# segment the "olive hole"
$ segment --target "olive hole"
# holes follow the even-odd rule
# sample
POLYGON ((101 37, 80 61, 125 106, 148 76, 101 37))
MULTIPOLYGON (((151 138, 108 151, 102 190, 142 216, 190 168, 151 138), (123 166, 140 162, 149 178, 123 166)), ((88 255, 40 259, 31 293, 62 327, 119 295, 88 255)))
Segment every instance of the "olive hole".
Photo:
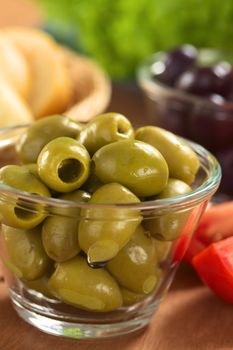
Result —
POLYGON ((123 134, 123 135, 127 134, 128 130, 124 125, 118 124, 117 127, 117 133, 119 134, 123 134))
POLYGON ((60 164, 58 170, 58 175, 61 180, 66 183, 71 183, 75 181, 82 173, 84 169, 83 170, 83 166, 78 160, 74 159, 64 159, 60 164))

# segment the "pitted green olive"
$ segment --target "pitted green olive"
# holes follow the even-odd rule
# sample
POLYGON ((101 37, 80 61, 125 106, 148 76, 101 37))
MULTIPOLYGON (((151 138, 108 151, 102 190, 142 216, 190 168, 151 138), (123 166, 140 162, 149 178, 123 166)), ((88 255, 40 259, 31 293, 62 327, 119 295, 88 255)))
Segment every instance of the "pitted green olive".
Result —
POLYGON ((40 179, 37 168, 37 164, 35 163, 27 163, 29 164, 25 164, 21 165, 21 167, 26 169, 30 171, 29 172, 35 176, 39 179, 40 179))
MULTIPOLYGON (((151 219, 144 220, 143 224, 145 228, 149 231, 152 236, 159 240, 172 241, 179 237, 184 226, 185 225, 190 213, 190 210, 184 209, 175 210, 175 211, 171 209, 169 213, 164 213, 161 215, 151 219)), ((157 196, 152 199, 161 199, 170 198, 186 194, 191 191, 191 187, 184 182, 180 180, 170 178, 167 185, 163 191, 157 196)))
POLYGON ((50 291, 59 299, 67 303, 82 309, 100 312, 112 311, 122 306, 122 296, 118 285, 112 276, 103 268, 95 269, 89 267, 84 257, 79 256, 64 263, 57 264, 55 272, 50 279, 49 284, 50 291))
POLYGON ((79 202, 88 202, 90 200, 91 196, 88 192, 81 190, 77 190, 75 191, 63 194, 59 196, 60 199, 72 201, 79 202))
POLYGON ((159 263, 160 262, 165 261, 168 257, 171 247, 171 242, 165 241, 163 241, 157 240, 153 238, 154 243, 156 252, 156 256, 159 263))
POLYGON ((37 279, 45 275, 50 271, 51 267, 51 261, 47 256, 44 250, 41 239, 40 227, 35 228, 31 230, 18 229, 4 225, 2 225, 2 232, 7 251, 9 258, 6 263, 9 268, 17 275, 17 277, 23 280, 29 281, 37 279))
POLYGON ((120 141, 109 144, 99 149, 93 156, 94 169, 95 173, 100 180, 105 183, 114 182, 120 183, 128 188, 139 197, 156 195, 163 190, 167 183, 168 177, 168 167, 166 162, 160 152, 150 145, 140 141, 127 141, 120 141))
POLYGON ((152 126, 145 126, 137 130, 134 137, 138 140, 146 142, 150 144, 159 150, 165 159, 168 165, 169 171, 169 176, 173 178, 179 179, 191 185, 195 178, 195 176, 199 168, 200 164, 198 157, 194 151, 183 141, 179 137, 172 133, 164 129, 158 127, 152 126))
POLYGON ((60 115, 54 115, 39 120, 28 128, 21 136, 17 144, 17 151, 20 158, 24 163, 36 163, 38 155, 44 146, 50 141, 58 137, 65 136, 69 137, 76 138, 79 133, 81 129, 81 125, 73 122, 68 118, 64 116, 60 115))
POLYGON ((46 218, 43 224, 42 233, 42 237, 43 245, 48 256, 57 262, 62 262, 72 258, 76 256, 80 251, 78 240, 78 229, 79 221, 76 219, 67 217, 59 216, 51 216, 46 218))
MULTIPOLYGON (((80 251, 78 240, 78 234, 79 220, 68 216, 61 216, 55 215, 47 218, 43 224, 42 233, 42 239, 44 247, 48 256, 57 262, 62 262, 72 258, 76 256, 80 251)), ((91 196, 86 192, 81 190, 77 190, 72 192, 61 195, 60 198, 65 200, 69 200, 77 202, 88 202, 91 196)))
POLYGON ((134 305, 140 302, 145 299, 149 295, 143 294, 135 293, 125 288, 121 287, 121 292, 123 301, 123 305, 126 306, 134 305))
POLYGON ((132 126, 128 119, 122 115, 118 113, 106 113, 96 117, 87 124, 81 131, 78 136, 77 140, 84 145, 90 154, 93 155, 97 150, 105 145, 116 141, 128 139, 133 140, 134 136, 134 131, 132 126))
MULTIPOLYGON (((123 209, 115 208, 101 208, 83 209, 83 216, 86 218, 80 222, 79 231, 79 242, 81 249, 86 252, 90 264, 107 261, 116 256, 120 249, 127 243, 142 219, 138 210, 123 209)), ((113 203, 118 204, 139 203, 140 201, 134 194, 122 185, 115 183, 111 183, 101 187, 93 194, 89 203, 93 204, 98 203, 106 204, 113 203)))
POLYGON ((48 285, 48 276, 44 276, 42 277, 32 281, 25 281, 24 284, 25 285, 27 289, 31 290, 31 291, 39 293, 48 298, 54 298, 54 297, 49 290, 48 285))
MULTIPOLYGON (((19 198, 11 201, 0 201, 0 211, 3 218, 3 223, 13 227, 20 228, 30 229, 36 226, 43 221, 46 216, 46 214, 39 204, 28 201, 19 198)), ((50 197, 50 193, 46 186, 35 176, 27 169, 23 166, 12 165, 8 165, 0 169, 0 183, 7 185, 15 189, 39 196, 50 197)))
POLYGON ((115 277, 119 284, 130 291, 141 294, 148 294, 154 290, 158 284, 160 279, 160 272, 157 266, 157 260, 155 246, 153 241, 150 237, 146 236, 142 226, 139 226, 130 240, 125 247, 123 247, 117 255, 112 260, 108 262, 107 267, 111 274, 115 277))
POLYGON ((51 141, 44 146, 38 157, 37 163, 39 176, 49 188, 59 192, 68 192, 73 191, 81 187, 83 183, 87 180, 90 170, 90 157, 84 146, 74 139, 67 137, 60 137, 51 141))

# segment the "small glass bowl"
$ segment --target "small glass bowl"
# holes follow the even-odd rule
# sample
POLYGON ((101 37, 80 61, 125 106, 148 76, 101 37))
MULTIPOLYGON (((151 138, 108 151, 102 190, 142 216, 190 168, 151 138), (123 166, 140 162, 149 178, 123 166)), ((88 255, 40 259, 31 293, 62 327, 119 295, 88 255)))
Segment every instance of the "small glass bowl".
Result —
MULTIPOLYGON (((15 190, 0 183, 0 207, 1 219, 0 254, 5 278, 9 287, 9 294, 13 305, 20 317, 30 324, 45 332, 55 335, 79 339, 107 338, 130 333, 145 327, 155 313, 166 293, 174 277, 175 272, 187 248, 194 230, 206 206, 218 187, 221 176, 220 166, 214 157, 202 147, 193 143, 189 144, 199 157, 201 164, 192 191, 188 194, 169 199, 142 202, 138 204, 126 205, 97 205, 42 197, 15 190), (31 242, 20 238, 28 235, 28 231, 16 231, 11 227, 6 229, 6 221, 9 225, 8 209, 23 220, 27 220, 38 215, 75 220, 80 224, 85 221, 108 225, 109 230, 118 227, 128 228, 135 224, 141 232, 138 239, 132 240, 116 256, 121 259, 112 268, 108 263, 96 269, 87 265, 85 253, 81 252, 78 256, 83 261, 88 272, 83 274, 75 263, 77 256, 64 263, 74 267, 77 273, 70 275, 65 273, 59 277, 57 295, 50 287, 51 276, 61 264, 50 260, 50 266, 43 271, 40 264, 41 244, 41 223, 38 227, 36 242, 40 241, 39 254, 34 240, 31 242), (114 302, 114 291, 110 288, 117 289, 118 297, 118 306, 105 312, 101 309, 105 303, 114 302), (93 276, 99 276, 100 270, 111 279, 112 287, 100 276, 93 281, 89 275, 90 271, 93 276), (22 269, 29 271, 28 280, 22 272, 22 269), (40 271, 38 275, 35 265, 40 271), (58 295, 62 291, 62 298, 58 295)), ((15 145, 20 134, 25 130, 25 126, 0 130, 0 166, 19 163, 15 149, 15 145)))
MULTIPOLYGON (((233 183, 231 179, 233 164, 233 102, 222 102, 217 99, 213 101, 204 97, 200 97, 163 84, 156 77, 154 73, 164 57, 165 52, 159 52, 149 57, 138 69, 137 76, 138 83, 142 90, 145 97, 146 105, 151 124, 159 126, 202 145, 215 154, 221 164, 223 171, 223 177, 221 185, 221 191, 229 195, 233 196, 233 183)), ((198 60, 201 65, 212 65, 225 60, 232 64, 232 55, 226 54, 213 49, 200 49, 198 52, 198 60)))

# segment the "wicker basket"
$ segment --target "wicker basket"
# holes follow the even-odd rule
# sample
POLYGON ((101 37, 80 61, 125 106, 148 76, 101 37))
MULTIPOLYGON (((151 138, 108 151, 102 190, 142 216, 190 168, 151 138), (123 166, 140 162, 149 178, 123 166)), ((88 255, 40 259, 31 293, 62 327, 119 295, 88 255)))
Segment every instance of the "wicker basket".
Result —
POLYGON ((106 108, 109 103, 111 95, 111 84, 109 79, 105 72, 94 62, 67 49, 63 48, 62 51, 65 56, 70 73, 72 77, 73 85, 73 101, 71 106, 63 113, 76 121, 86 122, 98 114, 102 113, 106 108))

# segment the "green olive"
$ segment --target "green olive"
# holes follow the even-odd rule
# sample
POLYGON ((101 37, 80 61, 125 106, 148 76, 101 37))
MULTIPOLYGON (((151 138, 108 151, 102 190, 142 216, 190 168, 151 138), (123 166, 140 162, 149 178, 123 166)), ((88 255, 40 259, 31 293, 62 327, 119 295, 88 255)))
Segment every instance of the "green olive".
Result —
MULTIPOLYGON (((169 213, 164 213, 159 216, 157 216, 155 212, 155 217, 151 219, 145 219, 143 223, 144 227, 149 231, 152 236, 159 240, 172 241, 176 239, 180 236, 181 232, 187 221, 191 210, 184 209, 180 209, 175 211, 171 209, 169 213)), ((191 187, 183 181, 175 179, 170 178, 167 185, 161 193, 157 196, 151 199, 159 199, 172 198, 176 196, 184 195, 191 192, 191 187)))
MULTIPOLYGON (((78 240, 78 232, 79 220, 74 218, 63 216, 51 216, 46 219, 43 225, 42 232, 42 238, 44 247, 49 257, 54 260, 58 262, 62 262, 72 258, 76 256, 80 251, 78 240)), ((88 202, 91 197, 89 193, 79 190, 77 190, 72 192, 66 193, 60 196, 59 198, 71 201, 78 202, 88 202)))
MULTIPOLYGON (((116 256, 120 249, 127 243, 142 219, 138 210, 123 209, 115 208, 100 208, 102 207, 83 210, 83 216, 86 218, 80 222, 79 231, 79 243, 82 250, 87 254, 89 263, 94 265, 95 263, 108 261, 109 260, 116 256)), ((108 204, 112 203, 116 204, 139 203, 139 200, 133 193, 123 186, 117 183, 110 183, 101 187, 93 194, 89 203, 93 204, 97 203, 108 204)))
POLYGON ((21 165, 21 167, 26 169, 30 171, 29 172, 35 176, 39 179, 40 179, 37 168, 37 164, 35 163, 27 163, 29 164, 25 164, 21 165))
POLYGON ((123 301, 123 305, 125 306, 129 306, 134 305, 140 302, 145 299, 148 295, 144 294, 135 293, 127 289, 122 287, 121 290, 122 297, 123 301))
POLYGON ((147 126, 138 129, 135 134, 135 139, 146 142, 150 144, 159 150, 165 159, 168 165, 169 171, 169 176, 173 178, 180 179, 188 184, 192 184, 195 178, 197 172, 200 166, 200 163, 198 157, 194 151, 187 144, 174 134, 164 129, 158 127, 152 126, 147 126))
POLYGON ((72 192, 71 192, 60 195, 59 198, 65 200, 79 202, 88 202, 90 200, 91 196, 89 193, 83 190, 77 190, 72 192))
POLYGON ((151 293, 156 287, 158 285, 160 278, 159 268, 157 266, 157 260, 155 246, 153 241, 150 237, 146 236, 142 226, 139 226, 130 240, 125 247, 123 247, 117 255, 112 260, 108 262, 107 267, 110 272, 116 279, 120 285, 129 290, 140 294, 142 293, 147 294, 151 293))
POLYGON ((49 290, 48 286, 48 282, 49 280, 47 276, 44 276, 42 277, 32 281, 25 281, 24 284, 27 289, 34 291, 41 294, 46 297, 49 298, 54 298, 54 297, 49 290))
POLYGON ((92 120, 82 129, 77 138, 79 142, 83 144, 91 155, 92 155, 100 148, 107 144, 117 141, 122 140, 129 139, 133 140, 134 136, 134 131, 132 126, 128 119, 122 115, 118 113, 107 113, 105 114, 99 115, 92 120))
POLYGON ((81 129, 81 125, 73 122, 68 118, 64 116, 60 115, 54 115, 52 116, 46 117, 37 121, 29 127, 27 129, 21 136, 17 144, 17 151, 20 158, 24 163, 36 163, 38 155, 44 146, 50 141, 58 137, 65 136, 69 137, 76 138, 79 133, 81 129))
POLYGON ((43 224, 42 233, 42 239, 44 248, 48 256, 52 259, 57 262, 62 262, 72 258, 76 256, 80 251, 78 240, 78 229, 79 221, 76 219, 60 216, 52 216, 46 218, 43 224))
POLYGON ((130 141, 126 140, 124 141, 120 141, 109 144, 99 149, 93 156, 94 169, 95 173, 100 180, 105 183, 114 182, 120 183, 128 188, 138 196, 150 196, 155 195, 162 191, 165 186, 166 186, 168 178, 168 167, 166 162, 160 152, 150 145, 140 141, 130 141))
MULTIPOLYGON (((46 219, 43 225, 42 232, 42 238, 44 247, 46 252, 50 258, 58 262, 62 262, 72 258, 76 256, 80 251, 78 240, 78 231, 79 221, 78 219, 69 217, 69 212, 67 216, 51 216, 46 219)), ((77 202, 88 202, 91 197, 89 193, 79 190, 71 192, 65 193, 58 198, 62 199, 77 202)), ((79 215, 77 212, 77 216, 79 215)))
POLYGON ((156 256, 159 263, 160 262, 164 261, 168 258, 171 247, 171 242, 165 241, 163 241, 157 240, 153 238, 153 240, 156 252, 156 256))
POLYGON ((78 220, 80 220, 82 215, 81 212, 81 206, 78 204, 89 202, 91 195, 87 192, 79 189, 71 192, 65 193, 59 195, 58 198, 66 201, 73 202, 71 203, 66 203, 66 206, 63 207, 62 212, 61 214, 69 218, 74 218, 78 220))
POLYGON ((114 310, 122 306, 122 296, 118 285, 112 276, 103 268, 95 269, 89 267, 84 257, 79 256, 66 262, 60 263, 57 264, 55 272, 50 279, 49 283, 49 287, 54 296, 63 301, 79 308, 99 312, 105 312, 114 310))
MULTIPOLYGON (((21 228, 30 229, 36 226, 43 221, 46 216, 46 214, 42 207, 38 204, 31 201, 27 201, 19 198, 9 202, 7 200, 3 201, 0 201, 0 211, 2 215, 3 219, 3 223, 13 227, 21 228)), ((12 165, 8 165, 0 169, 0 183, 4 184, 13 188, 19 190, 32 194, 46 197, 50 197, 50 193, 46 186, 35 176, 27 169, 23 166, 12 165)))
MULTIPOLYGON (((62 262, 72 258, 76 256, 80 251, 78 240, 78 232, 79 220, 68 216, 50 216, 44 221, 42 231, 42 238, 44 247, 48 256, 57 262, 62 262)), ((91 196, 87 192, 78 190, 72 192, 61 195, 59 199, 69 200, 77 202, 88 202, 91 196)))
POLYGON ((7 252, 9 257, 9 261, 7 261, 7 266, 15 273, 18 278, 28 281, 34 280, 39 278, 45 275, 50 271, 51 267, 51 261, 47 256, 44 250, 41 239, 40 227, 35 228, 31 230, 18 229, 4 225, 2 225, 2 231, 3 237, 6 247, 7 252))
POLYGON ((181 196, 189 193, 193 190, 192 189, 188 184, 183 181, 177 179, 171 178, 169 178, 167 184, 167 185, 163 190, 163 191, 158 194, 159 195, 153 197, 153 199, 161 199, 172 198, 177 196, 181 196))
POLYGON ((90 170, 90 157, 84 146, 74 139, 67 137, 60 137, 51 141, 44 146, 38 157, 37 163, 39 176, 49 188, 59 192, 68 192, 73 191, 81 187, 83 183, 87 180, 90 170))

